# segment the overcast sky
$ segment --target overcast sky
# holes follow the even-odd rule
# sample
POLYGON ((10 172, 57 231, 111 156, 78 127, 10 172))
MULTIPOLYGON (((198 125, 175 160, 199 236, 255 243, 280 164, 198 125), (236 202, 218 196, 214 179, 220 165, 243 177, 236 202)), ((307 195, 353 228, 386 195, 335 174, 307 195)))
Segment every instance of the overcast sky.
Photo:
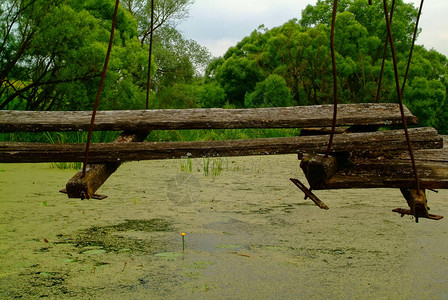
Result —
MULTIPOLYGON (((189 18, 177 26, 185 38, 194 40, 209 49, 214 56, 222 56, 229 47, 233 46, 263 23, 268 28, 279 26, 293 18, 300 18, 301 12, 308 4, 315 4, 317 0, 195 0, 195 3, 191 6, 189 18)), ((422 44, 428 49, 434 48, 448 57, 448 0, 432 0, 425 2, 420 22, 420 26, 423 30, 416 44, 422 44)), ((416 7, 420 4, 420 0, 404 0, 414 3, 416 7)))

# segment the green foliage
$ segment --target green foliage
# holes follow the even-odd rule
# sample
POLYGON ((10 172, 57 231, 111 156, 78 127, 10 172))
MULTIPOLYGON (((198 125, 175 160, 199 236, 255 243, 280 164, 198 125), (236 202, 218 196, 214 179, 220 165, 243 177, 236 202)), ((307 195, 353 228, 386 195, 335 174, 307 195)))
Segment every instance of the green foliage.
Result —
MULTIPOLYGON (((154 31, 159 30, 159 28, 174 28, 178 21, 186 18, 188 14, 188 10, 193 1, 194 0, 154 0, 154 22, 153 27, 154 31)), ((122 0, 121 3, 123 7, 125 7, 135 20, 137 24, 138 37, 142 44, 148 43, 150 33, 151 33, 151 1, 143 0, 122 0)))
MULTIPOLYGON (((354 20, 366 29, 370 36, 379 38, 383 43, 386 38, 386 27, 384 19, 384 10, 382 1, 374 1, 372 5, 368 5, 368 2, 364 0, 338 0, 338 18, 347 13, 353 15, 354 20)), ((413 32, 413 23, 417 15, 417 11, 412 4, 403 3, 403 0, 395 0, 395 7, 393 17, 393 34, 398 52, 402 52, 409 48, 413 32)), ((329 26, 331 22, 332 9, 333 5, 333 0, 318 0, 315 5, 308 5, 302 12, 302 16, 300 23, 303 27, 310 28, 322 24, 329 26)), ((350 22, 346 24, 341 22, 342 26, 347 25, 346 31, 353 31, 349 27, 354 25, 350 22)), ((391 9, 389 0, 389 10, 391 9)))
MULTIPOLYGON (((8 35, 3 36, 3 41, 11 51, 9 62, 0 66, 0 108, 38 110, 58 109, 63 110, 76 110, 91 109, 96 94, 108 44, 114 6, 113 1, 105 0, 65 1, 60 3, 56 1, 36 1, 21 11, 14 11, 14 5, 18 0, 8 0, 5 6, 10 14, 9 19, 4 21, 13 23, 20 28, 24 26, 24 30, 15 30, 14 25, 8 35), (19 46, 9 42, 14 39, 23 41, 19 46), (12 55, 18 60, 11 59, 12 55), (21 83, 17 89, 17 82, 21 83)), ((128 12, 120 8, 118 16, 114 44, 102 101, 102 109, 133 108, 141 107, 144 75, 147 71, 147 48, 141 46, 137 38, 136 22, 128 12)))
POLYGON ((218 69, 224 62, 225 61, 223 57, 216 57, 212 59, 211 59, 205 71, 205 78, 204 78, 206 83, 215 80, 215 76, 218 69))
POLYGON ((285 79, 279 75, 273 74, 264 80, 256 84, 255 90, 251 93, 247 93, 245 97, 245 107, 276 107, 293 106, 293 101, 292 96, 289 88, 287 87, 285 79))
POLYGON ((443 111, 441 108, 444 106, 446 97, 446 89, 441 82, 434 80, 428 80, 427 78, 419 77, 415 77, 409 85, 406 91, 405 97, 407 106, 419 118, 419 125, 426 126, 436 126, 438 121, 439 116, 443 116, 443 111))
MULTIPOLYGON (((5 0, 0 9, 0 109, 55 110, 91 110, 95 99, 108 45, 115 1, 105 0, 5 0)), ((148 70, 148 35, 150 6, 148 1, 138 0, 129 0, 123 2, 118 11, 114 42, 99 109, 140 109, 145 107, 146 97, 146 85, 148 70)), ((174 83, 192 83, 197 75, 196 68, 205 68, 209 58, 209 52, 195 42, 186 40, 173 28, 175 21, 185 17, 192 0, 156 0, 155 46, 153 50, 152 77, 152 89, 168 94, 165 89, 174 83)), ((200 100, 184 99, 185 103, 180 107, 190 107, 192 103, 200 100)), ((158 106, 151 91, 153 108, 158 106)))
POLYGON ((169 86, 164 86, 157 94, 158 108, 176 108, 180 109, 189 108, 198 108, 202 105, 199 102, 199 97, 200 91, 199 86, 191 84, 183 83, 175 83, 169 86))
MULTIPOLYGON (((21 132, 19 133, 0 133, 0 141, 11 142, 25 142, 48 143, 85 143, 87 140, 87 132, 21 132)), ((102 143, 111 142, 117 138, 119 134, 118 132, 102 131, 94 131, 92 137, 92 143, 102 143)))
POLYGON ((149 141, 193 141, 208 140, 206 141, 215 140, 228 140, 249 139, 256 138, 279 137, 288 137, 300 135, 299 129, 223 129, 221 130, 182 130, 160 131, 156 130, 151 132, 147 139, 149 141))
POLYGON ((215 82, 210 82, 212 83, 208 83, 204 84, 200 87, 199 94, 201 105, 201 107, 207 108, 218 107, 222 107, 225 105, 226 99, 226 95, 224 89, 215 82))
POLYGON ((174 83, 172 82, 187 83, 192 83, 198 74, 196 70, 205 68, 209 62, 210 54, 207 49, 201 46, 196 42, 192 40, 185 40, 179 32, 173 28, 160 28, 154 39, 154 49, 153 51, 158 69, 155 75, 156 86, 168 86, 174 83))
MULTIPOLYGON (((186 40, 175 27, 177 21, 185 18, 193 0, 155 0, 154 46, 152 58, 150 108, 182 108, 215 107, 233 108, 323 104, 333 102, 333 82, 329 41, 332 0, 318 0, 315 5, 309 5, 302 11, 301 19, 292 19, 281 26, 269 29, 262 25, 234 46, 222 57, 211 59, 208 50, 191 40, 186 40)), ((57 110, 90 110, 96 95, 109 39, 114 4, 113 0, 4 0, 0 6, 0 109, 57 110)), ((339 98, 341 103, 375 102, 386 33, 382 1, 375 1, 370 6, 366 0, 339 0, 335 37, 339 98)), ((119 10, 113 49, 99 109, 140 109, 145 107, 151 8, 149 0, 123 0, 119 10)), ((410 110, 419 117, 421 125, 436 126, 440 132, 448 133, 448 59, 434 50, 428 50, 416 45, 403 97, 410 110)), ((392 24, 399 65, 399 74, 403 77, 417 11, 412 5, 396 0, 392 24)), ((254 131, 192 132, 161 134, 160 139, 244 138, 253 136, 254 131)), ((385 63, 385 71, 379 91, 379 102, 397 102, 391 56, 387 51, 385 63)))
POLYGON ((263 74, 254 61, 249 59, 236 57, 232 56, 221 65, 217 71, 216 78, 217 82, 222 86, 227 96, 228 101, 238 107, 244 107, 244 97, 246 93, 252 91, 255 87, 256 83, 263 79, 263 74))
MULTIPOLYGON (((242 106, 241 99, 244 94, 246 107, 290 105, 285 88, 276 76, 283 78, 286 86, 292 95, 294 104, 300 105, 324 104, 333 102, 333 80, 330 51, 330 25, 333 0, 318 0, 315 5, 308 5, 303 12, 300 20, 294 19, 278 27, 270 29, 261 26, 233 47, 221 58, 213 60, 207 69, 206 82, 216 82, 225 90, 228 101, 238 107, 242 106)), ((335 32, 335 44, 339 99, 341 103, 359 103, 376 101, 385 41, 387 36, 382 2, 378 1, 369 6, 366 0, 340 0, 338 4, 335 32)), ((411 111, 419 117, 421 125, 437 126, 441 132, 446 132, 448 128, 446 103, 448 83, 448 65, 447 58, 434 50, 429 51, 416 45, 406 86, 404 90, 404 98, 411 111)), ((406 67, 417 11, 412 5, 396 0, 392 24, 394 42, 397 53, 399 72, 402 81, 406 67)), ((379 89, 379 102, 397 102, 392 61, 389 50, 385 58, 385 69, 379 89)))
MULTIPOLYGON (((195 87, 187 87, 187 85, 197 85, 197 78, 200 72, 205 69, 210 60, 210 54, 208 50, 194 41, 184 39, 180 32, 175 28, 178 21, 187 17, 189 7, 194 2, 191 0, 155 0, 154 5, 153 44, 153 49, 154 61, 157 67, 154 74, 151 79, 151 88, 155 93, 152 98, 150 108, 159 108, 163 107, 168 108, 177 108, 198 107, 200 100, 195 87)), ((147 47, 150 41, 151 27, 151 1, 141 0, 123 0, 121 3, 133 17, 136 23, 138 40, 142 45, 147 47)))

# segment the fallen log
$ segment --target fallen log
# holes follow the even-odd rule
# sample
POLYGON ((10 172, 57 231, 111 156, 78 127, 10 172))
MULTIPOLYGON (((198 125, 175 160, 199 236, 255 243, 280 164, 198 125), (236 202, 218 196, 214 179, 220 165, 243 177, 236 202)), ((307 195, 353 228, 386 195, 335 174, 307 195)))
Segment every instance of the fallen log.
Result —
MULTIPOLYGON (((333 105, 316 105, 314 106, 305 106, 270 108, 238 109, 176 109, 154 110, 112 111, 97 111, 94 130, 109 131, 129 131, 177 129, 218 129, 241 128, 288 128, 321 127, 331 126, 333 115, 333 105)), ((0 112, 0 132, 11 132, 28 131, 32 132, 47 131, 70 131, 89 130, 91 111, 11 111, 5 110, 0 112)), ((342 104, 338 106, 338 116, 336 124, 340 126, 347 125, 380 125, 378 126, 401 124, 401 116, 398 104, 383 104, 342 104)), ((417 124, 417 118, 405 107, 405 115, 408 124, 417 124)))
MULTIPOLYGON (((328 136, 297 136, 299 137, 268 138, 245 140, 211 141, 179 142, 117 143, 99 143, 90 145, 89 159, 90 163, 105 162, 120 162, 140 160, 146 160, 169 159, 187 157, 239 156, 314 153, 325 153, 329 138, 328 136)), ((0 163, 39 162, 70 162, 83 161, 85 144, 51 144, 29 143, 0 143, 0 163)), ((403 132, 398 130, 363 133, 342 134, 334 136, 332 152, 358 152, 403 150, 407 149, 403 132)), ((415 128, 409 130, 414 149, 442 148, 442 141, 434 128, 415 128)))

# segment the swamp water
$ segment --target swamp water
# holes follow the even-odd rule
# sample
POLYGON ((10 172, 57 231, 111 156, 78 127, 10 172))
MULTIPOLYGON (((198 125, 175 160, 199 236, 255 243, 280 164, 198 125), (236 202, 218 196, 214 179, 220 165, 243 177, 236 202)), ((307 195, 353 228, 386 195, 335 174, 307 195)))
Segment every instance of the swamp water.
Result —
MULTIPOLYGON (((402 218, 390 210, 407 206, 399 191, 390 189, 317 191, 317 195, 331 208, 327 211, 320 210, 289 181, 290 176, 304 180, 295 155, 233 158, 224 159, 220 174, 204 176, 202 159, 189 162, 191 172, 180 172, 185 161, 174 160, 125 163, 98 192, 110 196, 103 200, 86 200, 68 199, 58 192, 75 171, 51 169, 49 164, 0 164, 0 299, 24 298, 167 299, 323 299, 448 299, 448 220, 434 221, 423 219, 417 225, 408 215, 402 218), (186 232, 183 252, 181 232, 186 232)), ((433 213, 448 216, 448 190, 429 193, 428 198, 433 213)))

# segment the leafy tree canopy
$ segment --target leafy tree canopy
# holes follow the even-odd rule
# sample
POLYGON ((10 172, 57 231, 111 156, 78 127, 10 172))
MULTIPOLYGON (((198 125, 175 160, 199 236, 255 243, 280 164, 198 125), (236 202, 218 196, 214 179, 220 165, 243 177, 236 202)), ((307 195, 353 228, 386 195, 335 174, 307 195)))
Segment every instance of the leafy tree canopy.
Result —
MULTIPOLYGON (((10 30, 3 30, 0 40, 6 50, 0 53, 0 107, 16 109, 67 109, 71 110, 90 109, 96 92, 108 44, 114 6, 114 2, 107 0, 63 1, 57 0, 7 0, 3 7, 1 24, 10 30)), ((147 66, 147 49, 141 46, 137 38, 136 23, 126 10, 120 9, 118 16, 115 39, 102 104, 104 108, 138 107, 144 79, 144 73, 147 66)))
MULTIPOLYGON (((0 109, 57 110, 78 110, 91 109, 96 94, 109 40, 115 1, 110 0, 6 0, 0 4, 0 109)), ((147 37, 150 33, 150 1, 142 0, 127 0, 119 8, 112 52, 100 106, 101 109, 135 109, 144 107, 148 69, 148 41, 147 37)), ((186 41, 173 27, 177 21, 185 17, 192 0, 155 0, 155 9, 154 36, 155 42, 151 74, 155 75, 152 86, 154 91, 163 90, 164 86, 178 82, 189 83, 197 76, 195 70, 199 67, 205 68, 208 63, 209 55, 208 51, 193 41, 186 41)), ((152 101, 154 108, 159 105, 152 101)))
MULTIPOLYGON (((304 105, 329 103, 333 101, 333 82, 330 51, 330 25, 333 0, 318 0, 316 4, 307 6, 303 11, 300 20, 294 19, 278 27, 270 29, 261 26, 250 35, 228 50, 222 58, 216 59, 208 66, 206 81, 218 83, 224 90, 229 101, 238 106, 261 106, 287 104, 304 105), (274 75, 279 76, 283 79, 293 98, 293 102, 283 101, 278 102, 273 93, 268 92, 273 86, 267 87, 268 79, 276 82, 276 87, 280 89, 280 81, 274 75)), ((338 14, 336 19, 335 38, 339 98, 342 103, 359 103, 376 101, 385 41, 387 36, 382 1, 374 1, 370 7, 366 0, 339 0, 338 5, 338 14)), ((443 132, 447 132, 447 89, 448 67, 447 58, 434 50, 429 51, 416 45, 404 93, 405 102, 420 119, 420 124, 436 126, 443 132)), ((402 80, 405 71, 418 9, 400 0, 396 0, 392 23, 392 30, 399 63, 399 72, 402 80)), ((392 61, 389 48, 385 58, 385 69, 379 91, 379 102, 397 102, 394 82, 392 61)))
MULTIPOLYGON (((333 98, 331 61, 329 36, 332 0, 320 0, 304 9, 300 19, 292 19, 281 26, 269 29, 262 25, 226 52, 224 56, 211 60, 209 51, 192 40, 185 40, 176 29, 176 24, 187 16, 192 0, 155 0, 153 32, 154 38, 151 104, 152 108, 223 107, 243 107, 304 105, 330 103, 333 98), (203 79, 197 70, 206 71, 203 79)), ((4 0, 0 5, 0 109, 61 110, 90 110, 96 93, 108 43, 114 7, 114 0, 4 0)), ((385 59, 385 70, 378 90, 386 33, 382 1, 374 1, 370 7, 367 0, 339 0, 335 37, 339 98, 342 103, 375 102, 378 95, 381 102, 396 102, 397 98, 393 76, 392 61, 388 50, 385 59)), ((135 109, 144 107, 148 60, 149 36, 151 32, 151 0, 122 0, 118 15, 114 45, 101 103, 101 109, 135 109)), ((420 124, 435 126, 442 132, 448 133, 448 59, 434 50, 427 50, 421 46, 416 46, 403 96, 406 104, 419 118, 420 124)), ((417 14, 416 8, 399 0, 395 0, 392 29, 396 46, 400 77, 403 78, 417 14)))

